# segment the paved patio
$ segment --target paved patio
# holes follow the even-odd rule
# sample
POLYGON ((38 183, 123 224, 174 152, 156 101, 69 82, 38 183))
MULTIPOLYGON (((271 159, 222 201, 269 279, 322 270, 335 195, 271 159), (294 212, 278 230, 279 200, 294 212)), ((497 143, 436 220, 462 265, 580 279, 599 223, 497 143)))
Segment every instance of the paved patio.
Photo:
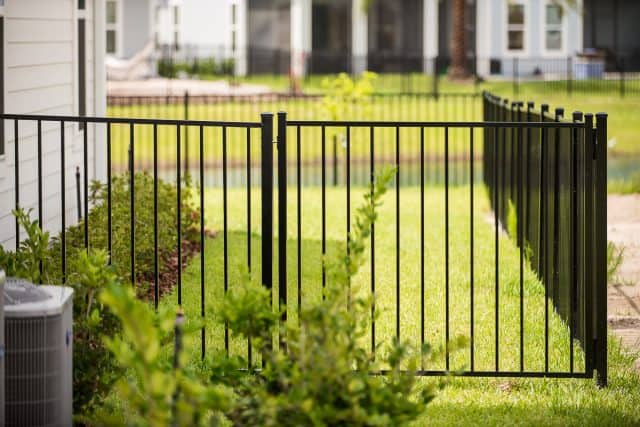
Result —
POLYGON ((267 86, 248 84, 231 85, 227 80, 219 80, 213 81, 185 79, 175 79, 153 78, 153 79, 129 81, 107 81, 107 95, 112 96, 180 96, 187 92, 191 95, 250 95, 270 93, 271 89, 267 86))

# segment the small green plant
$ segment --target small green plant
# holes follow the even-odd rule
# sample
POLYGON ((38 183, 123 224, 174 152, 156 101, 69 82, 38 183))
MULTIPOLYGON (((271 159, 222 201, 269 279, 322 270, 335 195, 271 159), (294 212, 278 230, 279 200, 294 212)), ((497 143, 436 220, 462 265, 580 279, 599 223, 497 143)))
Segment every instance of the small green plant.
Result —
POLYGON ((620 267, 624 260, 624 253, 625 249, 624 246, 619 246, 610 241, 609 241, 607 245, 607 283, 616 283, 620 281, 619 272, 620 267))
POLYGON ((624 179, 614 179, 608 181, 608 194, 636 194, 640 193, 640 172, 635 172, 628 177, 624 179))
MULTIPOLYGON (((248 279, 228 292, 218 310, 220 322, 225 322, 233 333, 249 338, 262 353, 263 369, 240 372, 239 368, 248 366, 246 360, 221 354, 211 355, 202 368, 208 375, 203 377, 184 365, 185 355, 180 353, 180 327, 174 323, 174 316, 166 310, 156 314, 149 306, 137 300, 131 288, 113 285, 102 292, 100 300, 112 310, 122 324, 122 335, 104 340, 120 366, 129 374, 118 381, 116 390, 125 407, 126 420, 117 419, 107 412, 102 413, 97 424, 162 425, 209 425, 216 424, 276 426, 325 425, 390 426, 407 424, 419 417, 438 389, 430 383, 420 388, 413 373, 423 360, 440 355, 429 347, 415 348, 407 342, 393 341, 385 348, 376 349, 378 359, 374 358, 366 343, 373 300, 348 287, 349 282, 363 262, 366 244, 379 204, 395 171, 389 170, 378 175, 371 193, 366 196, 364 205, 357 210, 354 230, 341 256, 324 260, 329 274, 324 299, 302 309, 298 324, 280 324, 280 313, 271 306, 271 292, 248 279), (176 356, 173 365, 162 348, 175 340, 176 356), (390 373, 384 377, 370 374, 385 368, 390 373), (272 345, 275 332, 280 334, 280 345, 272 345)), ((449 352, 466 344, 463 337, 449 343, 449 352)), ((191 324, 193 331, 199 326, 191 324)))
POLYGON ((92 424, 105 425, 158 426, 203 426, 212 425, 212 420, 227 408, 233 393, 227 386, 208 383, 198 378, 193 371, 185 368, 185 356, 180 350, 183 318, 181 314, 176 315, 169 310, 162 310, 157 313, 147 304, 138 300, 133 288, 112 284, 101 293, 100 301, 109 307, 122 325, 122 335, 104 338, 104 343, 119 365, 126 369, 126 374, 117 381, 115 389, 127 410, 125 420, 113 413, 103 411, 98 414, 99 420, 91 420, 92 424), (162 347, 175 340, 176 346, 176 354, 173 363, 166 355, 162 347))
MULTIPOLYGON (((428 385, 418 390, 416 378, 411 372, 417 369, 422 359, 439 356, 428 345, 423 348, 415 348, 407 342, 393 341, 385 348, 377 348, 378 359, 374 359, 366 344, 373 300, 350 288, 349 283, 364 261, 366 242, 380 202, 395 171, 391 169, 378 175, 372 192, 365 197, 365 203, 357 211, 354 230, 342 255, 325 260, 329 277, 324 300, 301 310, 299 325, 278 325, 278 314, 269 309, 270 294, 256 285, 247 285, 239 291, 231 292, 221 311, 223 319, 234 332, 251 339, 258 345, 271 342, 273 332, 279 330, 285 351, 263 346, 264 370, 249 381, 235 383, 234 388, 238 396, 233 409, 227 416, 233 425, 297 426, 302 425, 347 425, 362 426, 403 425, 418 417, 435 395, 436 387, 428 385), (372 376, 371 372, 388 369, 390 374, 385 377, 372 376), (254 313, 237 316, 248 308, 254 313)), ((465 345, 465 340, 461 337, 448 345, 450 351, 465 345)))
POLYGON ((0 244, 0 267, 5 270, 6 275, 16 277, 24 278, 36 284, 41 284, 48 280, 47 272, 51 263, 51 258, 49 252, 50 234, 41 229, 37 220, 31 220, 31 216, 32 210, 25 211, 22 207, 12 211, 20 227, 25 231, 26 239, 21 240, 16 252, 7 251, 0 244))
POLYGON ((350 116, 357 115, 361 116, 366 116, 368 103, 374 90, 373 84, 377 77, 375 73, 366 71, 362 73, 358 79, 354 81, 347 73, 341 73, 334 77, 322 79, 322 87, 325 93, 322 102, 322 106, 328 119, 334 121, 348 118, 350 116))
POLYGON ((74 272, 67 281, 74 287, 74 355, 73 366, 74 414, 92 414, 102 403, 102 399, 108 394, 117 378, 121 377, 122 373, 105 347, 102 336, 116 336, 120 330, 120 326, 113 314, 98 298, 103 289, 119 285, 118 277, 113 268, 107 265, 108 258, 105 251, 81 252, 70 260, 74 272))
MULTIPOLYGON (((506 224, 507 232, 512 239, 518 240, 518 217, 517 210, 513 201, 509 199, 507 207, 507 215, 506 224)), ((531 260, 533 253, 533 251, 529 243, 529 242, 524 241, 524 256, 527 261, 531 260)))

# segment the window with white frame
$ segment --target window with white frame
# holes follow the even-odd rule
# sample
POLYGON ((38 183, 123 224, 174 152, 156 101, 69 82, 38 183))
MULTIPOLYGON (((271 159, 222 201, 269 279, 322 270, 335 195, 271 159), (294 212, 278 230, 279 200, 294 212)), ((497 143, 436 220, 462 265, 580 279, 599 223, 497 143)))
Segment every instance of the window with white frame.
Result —
POLYGON ((175 5, 173 8, 173 42, 174 48, 177 52, 180 48, 180 39, 179 35, 180 31, 180 11, 179 6, 175 5))
POLYGON ((231 5, 231 48, 232 52, 235 52, 237 48, 237 3, 234 1, 231 5))
POLYGON ((106 5, 106 54, 117 54, 118 38, 117 30, 118 22, 118 2, 115 0, 107 0, 106 5))
POLYGON ((525 50, 525 14, 526 13, 525 4, 522 2, 509 1, 507 5, 507 50, 513 52, 520 52, 525 50))
POLYGON ((546 50, 550 52, 558 52, 562 50, 563 46, 563 10, 562 5, 548 1, 545 5, 545 26, 544 45, 546 50))

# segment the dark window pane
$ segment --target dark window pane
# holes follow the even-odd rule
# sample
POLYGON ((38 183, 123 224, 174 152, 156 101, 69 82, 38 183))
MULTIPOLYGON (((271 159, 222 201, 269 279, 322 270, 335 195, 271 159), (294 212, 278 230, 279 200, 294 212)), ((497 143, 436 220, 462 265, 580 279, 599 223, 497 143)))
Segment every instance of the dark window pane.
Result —
POLYGON ((520 4, 509 4, 508 15, 509 24, 524 24, 524 5, 520 4))
POLYGON ((111 53, 112 54, 116 53, 116 31, 114 30, 107 30, 106 33, 106 49, 107 53, 111 53))
POLYGON ((524 47, 524 32, 521 30, 510 30, 508 33, 508 46, 509 50, 522 50, 524 47))

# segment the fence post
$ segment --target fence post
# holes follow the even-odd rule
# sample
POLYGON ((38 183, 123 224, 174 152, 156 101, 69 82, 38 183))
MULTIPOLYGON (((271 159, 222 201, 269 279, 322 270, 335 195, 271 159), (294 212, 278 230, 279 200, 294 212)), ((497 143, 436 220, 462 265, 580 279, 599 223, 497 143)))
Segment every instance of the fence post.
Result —
MULTIPOLYGON (((287 300, 287 202, 287 137, 286 133, 287 129, 285 112, 278 112, 277 116, 278 122, 277 147, 278 153, 278 161, 277 165, 278 175, 278 282, 279 310, 282 310, 281 321, 283 325, 287 322, 287 312, 286 308, 287 300)), ((280 347, 284 349, 284 341, 282 335, 284 328, 279 331, 279 337, 280 347)))
POLYGON ((607 387, 607 156, 607 114, 599 112, 596 116, 596 169, 595 226, 595 248, 596 278, 595 288, 596 310, 596 362, 597 386, 602 387, 607 387))
POLYGON ((433 94, 435 100, 439 99, 438 98, 438 94, 439 90, 438 85, 439 84, 438 79, 438 57, 436 57, 432 60, 434 61, 433 68, 433 79, 432 96, 433 94))
POLYGON ((567 60, 567 92, 570 96, 572 93, 572 81, 573 77, 572 68, 572 57, 568 55, 567 60))
POLYGON ((262 232, 261 239, 261 257, 262 261, 261 274, 261 284, 271 291, 273 283, 273 268, 272 264, 273 254, 272 248, 273 238, 273 133, 273 113, 262 113, 261 118, 261 221, 262 232))
MULTIPOLYGON (((184 168, 185 176, 189 171, 189 126, 184 126, 185 131, 184 144, 184 168)), ((184 119, 189 121, 189 92, 185 90, 183 102, 184 106, 184 119)))
POLYGON ((333 186, 337 188, 338 182, 338 164, 337 145, 337 141, 338 137, 335 133, 332 139, 333 144, 332 151, 333 173, 333 186))
POLYGON ((624 75, 625 69, 624 58, 620 58, 619 74, 620 86, 620 96, 624 98, 625 92, 625 84, 624 75))
POLYGON ((519 65, 517 56, 513 58, 512 69, 513 91, 514 98, 518 96, 518 65, 519 65))
POLYGON ((593 374, 596 356, 595 353, 596 335, 594 329, 595 310, 594 273, 595 269, 594 256, 594 180, 593 174, 594 168, 595 149, 594 144, 595 138, 595 134, 593 126, 593 115, 589 113, 584 115, 585 130, 584 135, 584 169, 585 206, 584 219, 585 224, 584 231, 584 248, 585 258, 583 263, 585 282, 585 312, 586 316, 585 323, 585 351, 586 355, 585 372, 593 374))

